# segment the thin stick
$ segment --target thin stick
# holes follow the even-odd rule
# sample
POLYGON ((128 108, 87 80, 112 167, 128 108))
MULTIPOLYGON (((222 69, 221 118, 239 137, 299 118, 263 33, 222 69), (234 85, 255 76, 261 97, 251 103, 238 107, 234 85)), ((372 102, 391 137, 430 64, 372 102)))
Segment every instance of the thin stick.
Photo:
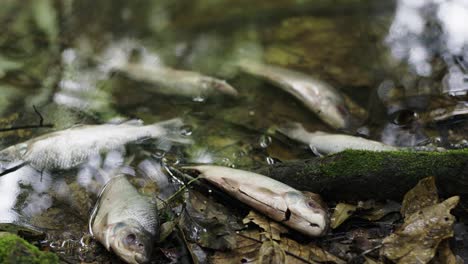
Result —
POLYGON ((39 121, 39 125, 31 125, 19 126, 6 128, 2 128, 1 127, 0 132, 5 132, 19 130, 26 129, 45 128, 52 128, 55 126, 52 124, 44 124, 44 119, 40 112, 37 110, 36 106, 33 105, 33 108, 35 112, 38 116, 40 120, 39 121))
POLYGON ((13 172, 21 168, 27 164, 26 162, 22 162, 24 163, 20 163, 20 164, 13 167, 5 170, 0 173, 0 177, 4 176, 5 175, 13 172))
POLYGON ((185 184, 178 190, 165 201, 166 204, 172 203, 170 202, 174 199, 183 191, 192 183, 198 180, 198 178, 192 178, 190 181, 185 184))

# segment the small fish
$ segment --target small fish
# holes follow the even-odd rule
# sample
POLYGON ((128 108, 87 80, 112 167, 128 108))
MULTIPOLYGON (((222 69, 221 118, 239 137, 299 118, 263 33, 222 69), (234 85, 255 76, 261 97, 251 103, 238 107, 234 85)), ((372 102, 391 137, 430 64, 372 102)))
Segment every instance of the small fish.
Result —
MULTIPOLYGON (((322 81, 302 73, 275 66, 267 65, 245 60, 239 63, 240 69, 245 72, 265 79, 271 83, 281 88, 303 102, 305 106, 311 110, 323 121, 335 129, 350 131, 354 129, 358 124, 357 118, 352 115, 349 108, 351 106, 355 107, 359 106, 349 98, 343 96, 340 92, 330 85, 322 81)), ((359 112, 363 112, 363 109, 359 109, 359 112)))
POLYGON ((203 75, 196 72, 180 70, 164 67, 153 67, 146 65, 133 63, 129 63, 125 65, 116 67, 113 69, 122 73, 134 80, 157 85, 159 87, 155 88, 151 87, 149 90, 163 94, 174 95, 178 95, 192 97, 207 96, 216 93, 226 94, 232 96, 237 96, 238 94, 237 90, 227 83, 226 81, 203 75))
POLYGON ((339 134, 332 134, 320 131, 312 132, 308 132, 300 123, 291 123, 286 126, 278 128, 279 132, 296 141, 309 145, 314 152, 319 155, 337 153, 347 149, 377 151, 392 151, 399 150, 400 148, 364 138, 354 136, 339 134))
POLYGON ((252 207, 276 221, 278 221, 300 232, 310 236, 320 236, 325 234, 328 228, 329 223, 329 219, 326 205, 322 202, 319 195, 307 192, 302 192, 278 181, 262 175, 246 171, 217 166, 205 165, 207 166, 191 166, 183 168, 194 170, 200 173, 199 177, 208 181, 242 202, 252 207))
MULTIPOLYGON (((20 162, 28 163, 37 169, 68 169, 76 166, 87 160, 91 156, 103 152, 117 149, 128 143, 147 138, 165 138, 172 141, 184 143, 189 143, 188 139, 183 138, 172 131, 176 128, 181 127, 183 124, 179 118, 149 125, 143 125, 139 122, 132 121, 120 124, 84 125, 74 127, 40 136, 19 144, 12 146, 0 151, 0 163, 9 163, 17 165, 20 162)), ((4 165, 3 170, 8 169, 4 165)))
POLYGON ((156 203, 152 203, 149 198, 140 194, 124 175, 120 175, 110 179, 108 183, 104 186, 100 194, 97 202, 92 212, 89 223, 90 234, 103 244, 107 250, 111 250, 121 258, 129 263, 145 263, 149 262, 153 248, 158 238, 158 233, 159 223, 156 203))

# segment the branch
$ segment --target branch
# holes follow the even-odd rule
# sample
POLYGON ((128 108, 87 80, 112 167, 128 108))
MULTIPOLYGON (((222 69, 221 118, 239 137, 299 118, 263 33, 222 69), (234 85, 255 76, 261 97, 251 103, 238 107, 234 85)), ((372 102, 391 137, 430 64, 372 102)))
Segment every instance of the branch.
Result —
POLYGON ((402 196, 422 179, 428 176, 435 176, 440 190, 443 195, 460 195, 468 198, 468 149, 461 150, 450 150, 443 152, 417 152, 403 151, 379 152, 348 150, 337 154, 313 159, 286 162, 260 168, 256 172, 269 176, 300 190, 320 193, 325 199, 337 201, 346 200, 391 199, 400 200, 402 196))
POLYGON ((32 125, 18 126, 6 128, 0 128, 0 133, 2 132, 6 132, 18 130, 27 129, 46 128, 52 128, 55 126, 52 124, 44 124, 44 118, 34 105, 33 104, 33 108, 36 114, 38 115, 39 119, 39 124, 37 125, 32 125))

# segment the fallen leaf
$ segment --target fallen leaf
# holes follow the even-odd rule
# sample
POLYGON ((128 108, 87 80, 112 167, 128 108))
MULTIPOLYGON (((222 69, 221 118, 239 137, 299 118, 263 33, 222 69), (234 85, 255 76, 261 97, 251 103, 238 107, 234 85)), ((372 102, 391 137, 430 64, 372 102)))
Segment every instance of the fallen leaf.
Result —
POLYGON ((384 239, 381 254, 394 262, 403 264, 408 263, 427 263, 433 258, 440 242, 445 239, 453 236, 453 225, 456 218, 449 213, 458 203, 460 199, 457 195, 440 203, 423 208, 406 216, 404 224, 396 231, 392 234, 384 239))
POLYGON ((179 225, 184 232, 186 238, 189 242, 193 242, 203 247, 212 249, 221 250, 229 249, 235 246, 235 239, 233 235, 237 229, 241 229, 242 227, 232 213, 228 211, 225 207, 200 193, 189 189, 189 198, 186 204, 186 208, 181 215, 179 222, 179 225))
POLYGON ((369 221, 376 221, 382 218, 390 213, 397 212, 399 212, 401 207, 399 203, 392 201, 388 201, 384 203, 375 203, 372 208, 358 214, 355 216, 357 217, 365 219, 369 221))
MULTIPOLYGON (((260 263, 260 261, 273 258, 267 256, 273 251, 278 252, 277 244, 284 252, 286 257, 284 262, 270 262, 274 263, 303 264, 314 263, 332 263, 343 264, 347 263, 319 247, 313 244, 304 245, 286 237, 282 237, 280 241, 273 241, 270 239, 266 238, 265 233, 257 230, 247 230, 238 233, 236 237, 237 245, 235 249, 225 252, 218 251, 211 257, 210 262, 215 264, 246 263, 260 263), (258 252, 265 246, 265 250, 261 253, 258 252), (273 245, 271 242, 277 243, 273 245)), ((281 257, 280 253, 276 253, 275 257, 279 258, 281 257)))
POLYGON ((248 231, 243 231, 235 236, 236 242, 236 247, 229 251, 224 252, 222 251, 217 251, 214 255, 210 257, 209 263, 216 264, 226 264, 253 263, 257 263, 258 257, 258 252, 262 244, 262 240, 264 236, 257 230, 246 230, 248 231))
POLYGON ((445 240, 439 245, 437 257, 435 257, 431 263, 436 264, 463 264, 463 260, 457 258, 453 253, 450 247, 450 245, 449 240, 445 240))
POLYGON ((161 242, 165 241, 168 236, 173 232, 177 224, 175 221, 169 221, 162 224, 161 223, 160 229, 159 242, 161 242))
POLYGON ((334 229, 338 227, 339 226, 351 216, 356 211, 357 207, 357 206, 349 204, 343 203, 339 203, 335 208, 335 209, 331 218, 331 228, 334 229))
POLYGON ((369 257, 365 256, 364 257, 366 261, 365 260, 364 264, 379 264, 382 262, 379 262, 369 257))
POLYGON ((286 255, 284 251, 279 244, 275 241, 271 240, 268 240, 263 242, 258 252, 258 263, 260 264, 281 263, 285 263, 286 261, 286 255))
POLYGON ((250 211, 250 213, 243 219, 243 223, 246 224, 250 223, 254 223, 266 232, 265 233, 266 237, 278 241, 281 239, 280 234, 288 233, 288 229, 280 224, 269 219, 261 215, 254 211, 250 211))
POLYGON ((418 182, 416 186, 405 194, 402 204, 401 210, 401 214, 405 217, 425 207, 434 205, 438 203, 439 197, 437 192, 437 188, 435 184, 435 177, 428 177, 418 182))
POLYGON ((284 237, 279 245, 284 249, 286 253, 292 257, 295 262, 287 262, 290 263, 312 263, 316 262, 323 263, 323 262, 330 263, 345 264, 346 262, 314 244, 306 244, 308 245, 301 244, 291 239, 284 239, 284 237))

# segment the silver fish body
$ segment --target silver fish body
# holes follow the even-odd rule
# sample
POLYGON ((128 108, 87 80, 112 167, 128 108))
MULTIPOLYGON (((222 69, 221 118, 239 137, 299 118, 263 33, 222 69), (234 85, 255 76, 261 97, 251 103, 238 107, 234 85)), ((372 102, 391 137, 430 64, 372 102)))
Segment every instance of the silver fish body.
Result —
POLYGON ((173 119, 168 121, 147 125, 141 125, 141 123, 130 122, 119 124, 87 125, 78 126, 60 131, 49 133, 16 145, 12 146, 0 151, 0 161, 14 163, 19 161, 29 163, 37 169, 68 169, 74 167, 87 160, 90 156, 99 154, 104 151, 108 151, 117 149, 128 143, 134 142, 141 139, 150 138, 166 137, 170 140, 188 143, 189 141, 171 132, 170 127, 179 127, 183 125, 181 119, 173 119))
POLYGON ((313 132, 309 132, 300 124, 296 123, 292 123, 287 126, 278 129, 281 133, 296 141, 309 145, 311 149, 321 154, 331 154, 340 152, 349 149, 375 151, 395 151, 400 149, 400 148, 375 141, 359 137, 341 134, 332 134, 320 131, 313 132))
MULTIPOLYGON (((345 98, 340 92, 330 85, 322 81, 302 73, 275 66, 267 65, 255 62, 247 61, 243 61, 238 64, 243 72, 260 77, 281 88, 298 99, 313 112, 323 121, 335 129, 346 130, 352 130, 357 124, 357 120, 350 112, 347 106, 347 102, 352 100, 349 98, 345 98)), ((358 105, 353 102, 353 105, 358 105)))
POLYGON ((205 165, 203 166, 193 166, 185 168, 196 170, 201 174, 198 176, 203 178, 242 202, 273 219, 282 223, 300 232, 310 236, 321 236, 327 231, 329 223, 327 208, 322 202, 317 194, 299 191, 285 184, 265 176, 251 172, 218 166, 205 165))
POLYGON ((105 185, 93 210, 89 223, 90 233, 110 251, 111 250, 121 258, 129 263, 144 263, 148 262, 157 239, 159 225, 158 220, 157 205, 144 196, 140 194, 132 184, 127 180, 126 176, 121 175, 113 178, 105 185))
POLYGON ((153 67, 141 64, 130 63, 123 66, 116 67, 115 70, 119 71, 134 80, 157 85, 157 88, 152 87, 148 90, 163 94, 193 97, 202 96, 207 96, 215 93, 226 94, 232 96, 236 96, 238 91, 225 81, 195 72, 180 70, 164 67, 153 67))

